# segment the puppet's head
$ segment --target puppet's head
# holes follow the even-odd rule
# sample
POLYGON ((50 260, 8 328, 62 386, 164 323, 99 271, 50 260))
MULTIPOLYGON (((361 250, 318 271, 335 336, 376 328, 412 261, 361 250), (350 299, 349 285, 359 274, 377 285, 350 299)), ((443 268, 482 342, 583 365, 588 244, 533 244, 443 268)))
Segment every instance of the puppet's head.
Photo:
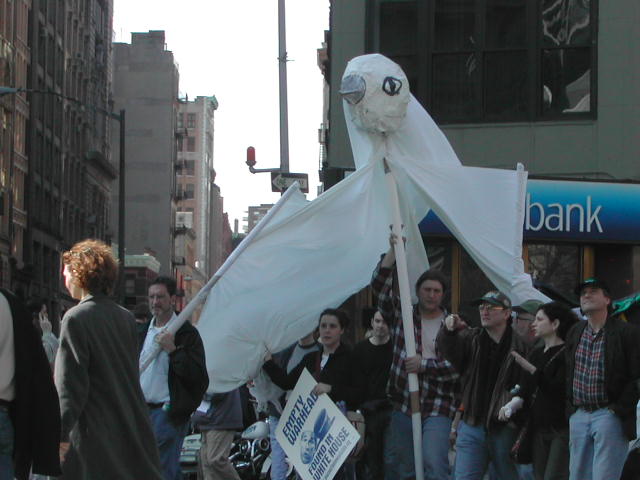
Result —
POLYGON ((347 110, 355 124, 368 131, 376 133, 391 133, 400 127, 405 116, 408 103, 410 99, 409 83, 405 74, 397 64, 380 54, 371 54, 354 58, 348 63, 342 78, 340 92, 348 106, 347 110))

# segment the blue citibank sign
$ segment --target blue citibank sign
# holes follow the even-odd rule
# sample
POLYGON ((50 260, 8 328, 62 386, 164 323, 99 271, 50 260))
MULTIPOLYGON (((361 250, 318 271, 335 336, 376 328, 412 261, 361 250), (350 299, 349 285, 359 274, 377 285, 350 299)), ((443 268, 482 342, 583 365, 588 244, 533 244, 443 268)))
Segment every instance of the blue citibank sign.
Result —
MULTIPOLYGON (((527 183, 523 239, 558 240, 578 241, 585 242, 640 243, 640 184, 632 183, 614 183, 598 182, 530 179, 527 183)), ((451 235, 449 231, 432 211, 419 224, 422 234, 451 235)))

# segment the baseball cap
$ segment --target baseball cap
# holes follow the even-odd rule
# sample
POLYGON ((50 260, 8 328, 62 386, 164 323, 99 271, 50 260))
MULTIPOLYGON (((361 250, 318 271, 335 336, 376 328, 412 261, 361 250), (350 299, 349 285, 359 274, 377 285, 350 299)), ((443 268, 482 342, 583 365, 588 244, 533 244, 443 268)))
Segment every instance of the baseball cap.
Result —
POLYGON ((484 295, 480 298, 472 301, 471 304, 476 306, 485 303, 489 303, 494 305, 503 307, 506 309, 511 309, 511 302, 507 296, 501 292, 497 291, 489 291, 484 295))
POLYGON ((536 314, 540 306, 544 304, 541 300, 529 299, 517 306, 514 306, 513 309, 515 312, 522 313, 527 313, 532 315, 536 314))
POLYGON ((578 284, 574 291, 575 295, 580 295, 583 289, 587 287, 600 288, 605 292, 608 297, 610 297, 610 290, 606 282, 600 279, 592 277, 585 280, 578 284))

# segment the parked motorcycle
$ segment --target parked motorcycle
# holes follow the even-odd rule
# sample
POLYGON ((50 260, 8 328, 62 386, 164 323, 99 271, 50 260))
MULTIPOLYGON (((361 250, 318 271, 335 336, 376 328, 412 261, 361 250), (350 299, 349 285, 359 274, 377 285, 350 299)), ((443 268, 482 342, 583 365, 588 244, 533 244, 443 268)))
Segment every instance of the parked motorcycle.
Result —
MULTIPOLYGON (((271 480, 271 450, 268 418, 257 421, 241 432, 236 433, 230 451, 229 459, 242 480, 271 480)), ((199 432, 185 437, 180 456, 180 465, 184 480, 198 480, 199 460, 199 453, 201 441, 199 432)), ((295 473, 292 465, 288 465, 287 480, 295 480, 295 473)))
MULTIPOLYGON (((232 463, 242 480, 270 480, 271 458, 271 448, 269 434, 269 426, 268 419, 259 420, 237 435, 233 442, 230 455, 230 459, 232 463)), ((295 474, 291 465, 289 465, 287 477, 288 480, 295 478, 295 474)))

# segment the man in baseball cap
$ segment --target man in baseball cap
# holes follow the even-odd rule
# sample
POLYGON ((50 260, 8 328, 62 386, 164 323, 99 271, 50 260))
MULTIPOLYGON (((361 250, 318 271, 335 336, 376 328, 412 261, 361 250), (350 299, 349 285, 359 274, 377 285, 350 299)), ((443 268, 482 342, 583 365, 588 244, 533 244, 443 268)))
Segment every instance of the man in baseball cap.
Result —
POLYGON ((519 480, 518 470, 509 453, 517 435, 517 429, 509 424, 509 419, 499 419, 499 411, 503 402, 512 398, 510 391, 516 384, 520 383, 521 369, 514 367, 514 358, 511 352, 517 352, 523 356, 527 355, 528 345, 514 330, 511 325, 512 302, 503 292, 492 290, 470 303, 478 306, 481 324, 480 328, 468 328, 457 315, 448 315, 438 337, 437 344, 438 348, 457 370, 468 373, 461 401, 465 408, 458 429, 456 444, 455 478, 479 480, 483 477, 485 468, 491 459, 497 477, 504 480, 519 480))
POLYGON ((577 323, 568 331, 566 341, 566 362, 568 402, 570 406, 570 480, 587 480, 620 478, 627 455, 628 442, 636 437, 636 405, 638 401, 636 382, 640 375, 640 330, 636 327, 610 315, 612 298, 609 287, 602 279, 588 278, 577 285, 575 292, 580 298, 580 308, 587 321, 577 323))
POLYGON ((520 335, 531 345, 536 341, 535 335, 531 328, 531 325, 540 306, 544 304, 541 300, 531 299, 513 307, 513 310, 516 314, 513 325, 515 331, 520 335))
POLYGON ((511 309, 512 307, 510 299, 506 295, 499 291, 495 290, 494 291, 490 291, 481 297, 470 302, 471 305, 478 306, 487 303, 495 306, 499 306, 505 309, 511 309))
POLYGON ((610 293, 610 289, 607 283, 603 280, 595 277, 591 277, 579 283, 574 290, 575 295, 581 295, 583 289, 589 287, 594 288, 598 288, 602 290, 608 298, 611 298, 610 293))

